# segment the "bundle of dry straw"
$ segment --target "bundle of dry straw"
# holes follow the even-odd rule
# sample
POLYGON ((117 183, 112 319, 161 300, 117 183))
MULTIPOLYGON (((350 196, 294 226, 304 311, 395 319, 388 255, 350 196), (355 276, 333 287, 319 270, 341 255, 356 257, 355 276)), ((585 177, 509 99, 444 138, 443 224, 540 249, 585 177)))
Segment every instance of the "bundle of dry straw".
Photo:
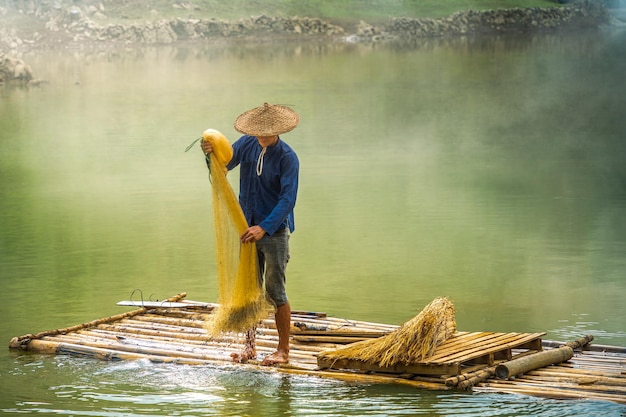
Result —
POLYGON ((400 364, 405 365, 422 362, 434 353, 437 347, 456 332, 455 310, 451 301, 444 297, 440 297, 435 299, 422 310, 417 316, 403 324, 399 329, 385 336, 379 338, 357 342, 337 350, 321 352, 318 357, 329 360, 351 359, 385 367, 389 367, 400 364))

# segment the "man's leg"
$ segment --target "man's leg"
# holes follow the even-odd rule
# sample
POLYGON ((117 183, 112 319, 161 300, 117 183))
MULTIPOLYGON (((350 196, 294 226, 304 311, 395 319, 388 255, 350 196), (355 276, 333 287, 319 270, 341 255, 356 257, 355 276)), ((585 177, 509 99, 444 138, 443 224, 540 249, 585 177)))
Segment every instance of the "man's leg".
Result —
POLYGON ((271 236, 264 236, 261 240, 257 242, 257 247, 264 261, 264 271, 266 294, 271 301, 276 306, 275 315, 275 321, 278 332, 279 339, 277 351, 264 358, 262 365, 272 365, 282 363, 287 363, 289 359, 289 345, 291 318, 291 312, 290 305, 288 301, 285 288, 286 278, 285 272, 290 257, 289 252, 289 233, 287 229, 284 229, 271 236))
POLYGON ((264 358, 262 365, 271 365, 283 363, 288 363, 289 359, 289 352, 290 324, 291 314, 290 305, 288 302, 276 308, 275 317, 275 321, 278 332, 279 339, 277 351, 264 358))
POLYGON ((234 362, 241 363, 246 363, 248 360, 256 358, 256 345, 255 341, 256 335, 256 327, 254 327, 246 332, 245 337, 244 348, 241 353, 232 353, 231 356, 234 362))

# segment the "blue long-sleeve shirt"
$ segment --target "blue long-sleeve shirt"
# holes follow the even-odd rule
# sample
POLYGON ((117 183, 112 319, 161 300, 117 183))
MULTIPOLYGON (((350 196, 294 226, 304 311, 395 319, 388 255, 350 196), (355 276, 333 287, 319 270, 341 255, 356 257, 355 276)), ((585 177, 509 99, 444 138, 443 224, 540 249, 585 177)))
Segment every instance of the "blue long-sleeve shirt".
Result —
POLYGON ((297 197, 299 166, 299 160, 293 149, 279 138, 277 143, 267 148, 262 160, 261 176, 257 174, 257 167, 262 149, 255 136, 244 135, 233 143, 233 156, 226 168, 230 170, 240 165, 240 184, 239 201, 249 225, 258 225, 271 235, 283 227, 288 227, 291 233, 295 230, 294 217, 294 209, 297 197))

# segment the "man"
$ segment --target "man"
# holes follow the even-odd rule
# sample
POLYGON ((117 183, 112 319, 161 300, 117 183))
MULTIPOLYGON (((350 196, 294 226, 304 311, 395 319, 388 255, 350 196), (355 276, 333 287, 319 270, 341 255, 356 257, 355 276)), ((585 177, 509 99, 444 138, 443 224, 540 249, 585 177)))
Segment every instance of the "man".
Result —
MULTIPOLYGON (((298 186, 299 162, 297 154, 278 136, 294 129, 299 124, 299 115, 287 106, 265 104, 239 115, 234 124, 235 130, 245 134, 233 144, 233 157, 226 167, 230 170, 240 165, 240 191, 239 200, 247 221, 250 226, 240 237, 243 244, 255 242, 259 260, 260 282, 265 281, 266 296, 275 307, 275 320, 279 338, 277 351, 264 358, 262 365, 273 365, 289 362, 289 339, 291 312, 285 289, 285 272, 289 257, 289 236, 294 230, 294 211, 298 186)), ((245 362, 256 357, 255 340, 255 328, 246 332, 246 346, 243 352, 231 355, 236 362, 245 362)), ((206 155, 213 151, 208 141, 202 141, 202 148, 206 155)))

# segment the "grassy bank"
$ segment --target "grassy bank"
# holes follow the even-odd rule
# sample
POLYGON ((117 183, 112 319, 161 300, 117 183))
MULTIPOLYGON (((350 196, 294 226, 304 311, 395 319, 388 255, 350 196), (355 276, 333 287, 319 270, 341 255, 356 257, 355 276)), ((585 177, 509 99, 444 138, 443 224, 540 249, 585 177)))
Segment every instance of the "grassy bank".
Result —
POLYGON ((78 21, 78 17, 68 19, 68 12, 75 6, 81 11, 72 16, 86 16, 97 25, 120 24, 126 26, 136 24, 141 26, 149 21, 170 20, 174 18, 193 19, 206 19, 215 18, 233 21, 238 19, 264 15, 272 17, 303 17, 318 18, 338 25, 349 31, 353 31, 357 23, 362 20, 373 25, 387 24, 394 17, 425 18, 438 18, 448 16, 458 11, 559 6, 558 0, 227 0, 57 0, 53 3, 40 1, 30 2, 18 2, 14 0, 0 0, 0 35, 4 34, 6 44, 16 44, 15 39, 32 39, 37 34, 46 34, 37 44, 57 45, 71 40, 76 34, 64 29, 74 21, 78 21), (50 31, 48 24, 59 28, 50 31), (64 20, 58 20, 59 15, 64 16, 64 20))
MULTIPOLYGON (((269 16, 282 17, 294 16, 307 17, 315 17, 336 22, 356 22, 364 20, 370 23, 384 22, 393 17, 429 17, 433 18, 446 16, 460 10, 479 10, 522 7, 547 7, 559 5, 553 0, 305 0, 188 0, 180 0, 176 2, 169 0, 152 0, 148 2, 144 0, 111 0, 105 3, 104 13, 111 19, 136 20, 177 17, 188 18, 212 18, 233 19, 264 14, 269 16)), ((99 4, 96 0, 84 0, 76 5, 99 4)))

